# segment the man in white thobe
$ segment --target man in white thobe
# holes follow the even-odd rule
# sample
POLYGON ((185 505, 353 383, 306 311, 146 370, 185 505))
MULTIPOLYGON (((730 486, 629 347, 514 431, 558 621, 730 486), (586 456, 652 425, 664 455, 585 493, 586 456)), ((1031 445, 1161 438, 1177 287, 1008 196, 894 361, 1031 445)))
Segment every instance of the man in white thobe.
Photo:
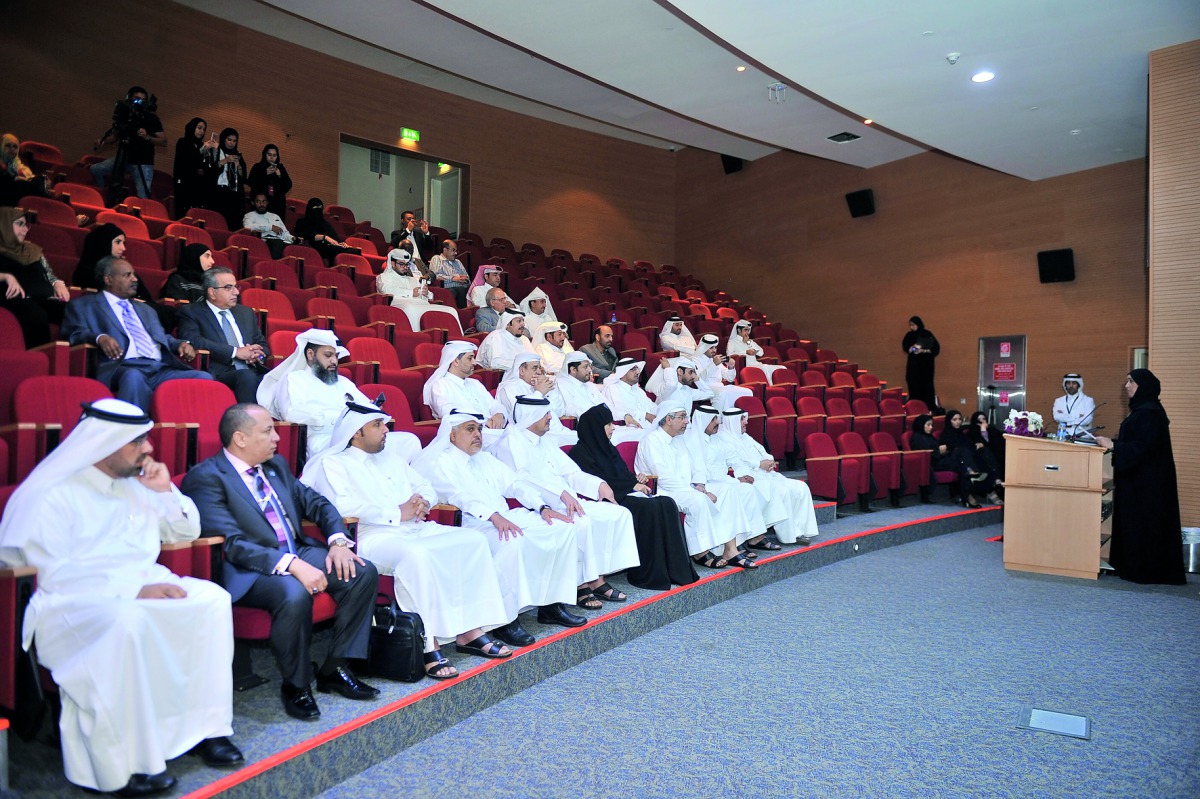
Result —
POLYGON ((683 435, 689 425, 688 408, 682 401, 669 400, 659 405, 656 426, 639 444, 635 461, 635 473, 657 476, 657 491, 675 500, 684 517, 684 529, 689 551, 696 563, 711 568, 724 568, 730 564, 752 569, 758 567, 737 550, 737 536, 748 534, 748 529, 738 529, 738 510, 727 496, 724 500, 707 490, 705 465, 694 461, 683 435), (719 548, 721 552, 719 558, 711 551, 719 548))
POLYGON ((745 410, 735 408, 723 412, 720 428, 710 443, 720 449, 725 460, 738 480, 751 484, 757 491, 763 504, 763 516, 768 525, 772 526, 779 541, 786 544, 800 543, 806 545, 819 534, 811 492, 803 481, 786 477, 778 471, 778 464, 761 445, 746 433, 749 416, 745 410))
POLYGON ((558 318, 548 295, 540 287, 536 287, 520 302, 520 308, 526 316, 526 326, 535 330, 542 324, 546 322, 557 322, 558 318))
POLYGON ((458 314, 445 305, 435 304, 430 301, 431 294, 425 277, 419 274, 414 274, 412 256, 406 249, 398 248, 388 252, 388 266, 376 278, 376 292, 393 297, 390 304, 404 312, 413 330, 422 330, 421 317, 427 313, 437 313, 437 327, 444 327, 452 333, 461 335, 462 329, 458 314))
POLYGON ((740 531, 736 539, 739 545, 745 544, 755 549, 778 550, 780 546, 766 541, 764 535, 767 529, 758 494, 750 484, 742 482, 729 475, 729 464, 725 461, 722 451, 712 443, 720 422, 720 411, 711 406, 703 405, 694 410, 685 438, 695 463, 703 463, 708 490, 722 499, 728 497, 738 510, 736 529, 740 531))
POLYGON ((423 402, 430 407, 434 417, 440 419, 454 409, 484 417, 484 446, 491 446, 499 437, 507 420, 505 407, 477 380, 469 379, 474 370, 476 347, 471 341, 450 341, 443 348, 438 368, 426 382, 423 388, 423 402))
POLYGON ((697 365, 698 383, 706 385, 714 394, 713 404, 722 411, 735 406, 737 398, 754 396, 752 391, 732 384, 736 378, 736 371, 729 366, 729 358, 717 352, 719 341, 717 335, 707 334, 700 338, 697 354, 693 360, 697 365))
POLYGON ((500 315, 499 326, 486 337, 479 348, 477 359, 482 368, 508 370, 517 355, 526 353, 533 354, 533 348, 529 339, 525 337, 525 320, 522 313, 511 311, 506 311, 500 315))
POLYGON ((640 375, 645 366, 645 361, 637 361, 631 358, 622 358, 617 363, 613 374, 605 378, 603 392, 614 418, 623 420, 626 426, 632 428, 653 429, 656 418, 656 406, 639 384, 640 375))
POLYGON ((600 609, 600 601, 623 602, 627 597, 607 583, 603 576, 640 564, 630 511, 616 504, 612 490, 603 480, 585 473, 546 435, 552 417, 549 401, 543 398, 519 397, 514 407, 513 422, 493 450, 497 459, 554 498, 546 504, 568 519, 574 527, 579 548, 577 606, 590 610, 600 609))
POLYGON ((507 657, 507 649, 486 636, 485 631, 508 622, 488 543, 479 531, 425 521, 429 511, 437 501, 437 493, 430 482, 411 468, 395 447, 388 449, 388 416, 375 406, 350 403, 336 427, 330 445, 306 465, 301 481, 328 498, 345 516, 358 517, 358 552, 382 571, 393 573, 396 601, 403 610, 420 614, 427 634, 425 653, 426 672, 435 679, 448 679, 458 675, 456 668, 440 654, 439 644, 454 640, 460 646, 481 651, 483 657, 507 657))
POLYGON ((491 632, 492 636, 516 647, 533 643, 533 637, 523 629, 517 614, 523 610, 538 607, 537 622, 570 627, 583 626, 586 618, 569 613, 563 605, 576 601, 577 547, 574 528, 548 504, 554 498, 482 450, 483 419, 453 410, 443 417, 437 437, 412 463, 415 470, 429 478, 437 492, 439 501, 460 507, 463 527, 485 532, 496 565, 506 613, 514 621, 491 632), (522 507, 509 509, 507 497, 515 499, 522 507))
POLYGON ((1084 380, 1079 373, 1071 373, 1063 376, 1062 385, 1066 393, 1055 400, 1053 407, 1053 418, 1060 428, 1064 428, 1069 436, 1086 433, 1090 425, 1094 425, 1095 401, 1083 392, 1084 380))
POLYGON ((579 440, 577 434, 563 425, 559 418, 567 415, 564 401, 553 380, 546 375, 537 354, 525 353, 515 357, 506 375, 497 388, 496 398, 504 407, 507 419, 511 420, 516 399, 521 396, 548 399, 553 417, 548 434, 556 446, 573 445, 579 440))
MULTIPOLYGON (((608 403, 599 386, 592 381, 592 363, 584 353, 578 351, 570 354, 564 360, 564 372, 560 374, 556 384, 557 391, 563 400, 565 416, 577 418, 594 406, 608 403)), ((627 441, 641 441, 648 429, 628 424, 615 426, 611 440, 614 445, 627 441)), ((614 413, 614 419, 621 419, 614 413)))
POLYGON ((563 323, 555 321, 541 324, 537 328, 533 340, 535 353, 541 358, 544 369, 548 375, 556 376, 564 369, 563 362, 566 356, 574 352, 574 348, 567 339, 568 327, 563 323))
POLYGON ((697 345, 696 339, 686 326, 681 317, 673 315, 668 318, 659 334, 659 344, 660 350, 665 352, 674 351, 685 357, 690 357, 696 353, 697 345))
POLYGON ((297 350, 265 376, 260 384, 257 395, 258 402, 277 419, 307 426, 307 456, 311 457, 327 447, 336 422, 340 417, 348 400, 363 404, 371 403, 352 381, 338 373, 338 361, 348 356, 348 351, 340 345, 333 331, 314 329, 296 335, 297 350))
POLYGON ((62 710, 59 722, 66 779, 78 786, 99 791, 123 791, 130 795, 149 795, 173 788, 176 780, 165 772, 167 761, 194 749, 209 765, 238 765, 244 758, 231 742, 233 641, 230 596, 213 582, 177 576, 156 562, 162 542, 194 540, 201 532, 197 507, 174 487, 166 467, 150 458, 150 418, 136 406, 110 398, 85 406, 84 417, 69 436, 28 477, 9 500, 0 528, 4 562, 38 568, 38 585, 24 618, 23 646, 36 642, 38 661, 50 671, 61 693, 62 710))
POLYGON ((715 395, 711 387, 699 380, 698 361, 690 358, 680 357, 675 359, 663 359, 658 368, 647 381, 646 391, 654 394, 660 403, 666 398, 674 396, 689 405, 696 402, 706 402, 712 400, 715 395))

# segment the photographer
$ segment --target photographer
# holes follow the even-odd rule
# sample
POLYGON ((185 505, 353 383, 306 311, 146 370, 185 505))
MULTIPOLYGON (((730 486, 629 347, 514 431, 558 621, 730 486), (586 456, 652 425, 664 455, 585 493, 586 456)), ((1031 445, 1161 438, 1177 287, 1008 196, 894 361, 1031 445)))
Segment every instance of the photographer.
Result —
POLYGON ((154 147, 166 147, 167 141, 161 122, 156 114, 157 100, 139 85, 130 88, 125 98, 115 103, 112 120, 114 125, 94 144, 97 151, 110 144, 117 142, 117 152, 114 157, 92 166, 90 170, 99 187, 105 188, 113 172, 123 167, 122 172, 132 175, 135 190, 138 197, 145 198, 149 196, 154 173, 154 147))

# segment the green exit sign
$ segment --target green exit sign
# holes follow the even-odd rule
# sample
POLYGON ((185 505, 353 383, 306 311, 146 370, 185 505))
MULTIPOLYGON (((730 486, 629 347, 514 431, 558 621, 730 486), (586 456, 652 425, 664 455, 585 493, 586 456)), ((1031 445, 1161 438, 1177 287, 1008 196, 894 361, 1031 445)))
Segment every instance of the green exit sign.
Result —
POLYGON ((407 128, 401 128, 401 138, 415 142, 420 142, 420 133, 418 130, 407 128))

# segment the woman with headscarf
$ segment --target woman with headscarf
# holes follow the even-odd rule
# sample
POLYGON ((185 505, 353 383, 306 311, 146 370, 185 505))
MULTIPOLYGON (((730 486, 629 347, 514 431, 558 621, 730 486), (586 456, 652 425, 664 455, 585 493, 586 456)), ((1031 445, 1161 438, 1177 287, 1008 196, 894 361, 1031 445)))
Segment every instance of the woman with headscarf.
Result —
POLYGON ((670 497, 653 495, 645 477, 632 473, 612 443, 613 419, 611 412, 605 405, 596 405, 579 417, 576 430, 580 438, 569 454, 582 470, 606 482, 613 490, 617 503, 632 513, 640 565, 629 570, 626 575, 631 585, 648 590, 668 590, 672 584, 685 585, 696 581, 698 577, 687 551, 687 543, 677 505, 670 497))
POLYGON ((246 207, 245 196, 243 187, 246 176, 246 168, 243 157, 238 149, 239 135, 237 129, 227 128, 221 131, 218 142, 215 180, 212 184, 212 208, 224 216, 229 230, 234 231, 241 229, 246 207))
POLYGON ((1129 399, 1130 414, 1122 421, 1116 440, 1097 436, 1100 446, 1111 449, 1114 487, 1112 536, 1109 561, 1121 578, 1135 583, 1181 585, 1186 583, 1182 552, 1181 520, 1177 480, 1169 429, 1170 422, 1160 401, 1161 383, 1148 369, 1134 369, 1127 376, 1125 389, 1129 399))
POLYGON ((745 360, 745 365, 757 368, 764 372, 769 383, 773 383, 773 374, 787 367, 765 364, 759 361, 759 357, 763 355, 763 349, 750 338, 751 324, 748 320, 741 320, 734 324, 733 331, 727 340, 726 356, 743 356, 745 360))
POLYGON ((987 416, 983 411, 975 411, 970 418, 970 422, 966 430, 967 437, 975 447, 977 456, 981 458, 980 462, 987 470, 991 471, 998 477, 1002 477, 1005 472, 1005 441, 1003 437, 1003 431, 988 421, 987 416))
POLYGON ((912 316, 909 321, 909 332, 905 334, 902 343, 902 348, 907 355, 906 378, 910 398, 922 400, 931 411, 937 409, 935 383, 935 358, 940 354, 940 345, 933 333, 925 328, 922 319, 918 316, 912 316))
POLYGON ((209 247, 205 244, 193 243, 184 247, 180 257, 179 265, 167 280, 162 291, 162 297, 192 303, 198 302, 206 298, 203 286, 204 273, 214 266, 214 258, 209 247))
POLYGON ((65 282, 56 276, 43 255, 41 247, 26 240, 28 225, 23 208, 0 208, 0 306, 10 311, 20 324, 27 349, 50 342, 50 322, 61 323, 66 302, 71 298, 65 282))
POLYGON ((260 161, 252 167, 247 181, 251 190, 251 198, 262 192, 267 198, 267 210, 284 220, 286 213, 286 198, 292 187, 292 181, 280 159, 279 150, 275 144, 267 144, 262 151, 260 161))
POLYGON ((314 197, 308 201, 304 216, 297 220, 293 234, 295 238, 303 239, 307 244, 318 252, 327 263, 331 263, 333 258, 342 253, 360 253, 359 249, 350 247, 337 239, 336 233, 324 216, 324 202, 319 198, 314 197))
POLYGON ((939 438, 934 461, 935 470, 954 470, 959 476, 963 500, 970 507, 978 507, 977 495, 985 495, 992 504, 1003 504, 995 490, 1002 485, 995 468, 988 470, 963 428, 963 416, 960 411, 952 409, 945 413, 945 425, 939 438))
MULTIPOLYGON (((87 235, 83 244, 81 257, 72 276, 72 284, 82 289, 99 289, 100 285, 96 278, 95 270, 97 262, 102 258, 110 256, 122 258, 126 250, 126 235, 116 224, 106 223, 93 228, 87 235)), ((139 299, 144 299, 141 295, 142 289, 139 284, 139 299)))
POLYGON ((209 188, 215 179, 218 144, 215 135, 206 138, 207 124, 204 119, 197 117, 191 119, 184 128, 184 135, 176 141, 173 168, 174 192, 174 213, 176 218, 185 217, 189 208, 203 208, 207 206, 209 188))

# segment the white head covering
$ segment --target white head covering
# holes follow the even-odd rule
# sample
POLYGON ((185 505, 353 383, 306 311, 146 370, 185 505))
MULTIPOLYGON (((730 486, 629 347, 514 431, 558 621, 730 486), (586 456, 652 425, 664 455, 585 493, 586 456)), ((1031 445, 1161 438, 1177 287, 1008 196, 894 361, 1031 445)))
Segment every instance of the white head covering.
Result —
MULTIPOLYGON (((27 476, 8 501, 0 526, 0 549, 23 548, 36 524, 37 499, 67 479, 102 460, 152 429, 153 425, 147 413, 135 405, 117 399, 108 398, 84 405, 83 417, 72 432, 27 476)), ((16 552, 0 552, 0 561, 24 564, 23 557, 16 552)))
POLYGON ((451 364, 464 353, 477 351, 478 347, 473 342, 464 340, 448 341, 442 349, 439 365, 424 385, 422 395, 424 404, 432 406, 432 388, 436 382, 446 375, 451 364))
POLYGON ((258 388, 256 397, 259 404, 265 407, 274 417, 278 418, 279 413, 275 403, 280 387, 280 383, 292 372, 308 369, 304 348, 309 344, 336 347, 338 360, 349 356, 349 351, 341 345, 333 331, 321 329, 312 329, 296 335, 296 349, 292 354, 264 376, 258 388))
POLYGON ((742 421, 742 417, 748 415, 745 410, 737 407, 732 407, 722 412, 720 426, 716 434, 724 439, 729 439, 735 442, 739 441, 744 434, 741 427, 742 421))
POLYGON ((726 351, 726 355, 743 354, 750 345, 751 339, 744 344, 738 332, 743 329, 748 330, 752 328, 751 322, 744 320, 739 320, 734 325, 733 329, 727 339, 726 351))
POLYGON ((612 374, 605 378, 603 382, 606 387, 610 386, 619 381, 632 369, 636 367, 640 370, 644 370, 645 366, 645 361, 638 361, 631 358, 620 358, 617 363, 612 374))
POLYGON ((320 465, 324 459, 346 449, 354 435, 369 423, 377 419, 382 419, 386 422, 392 419, 378 407, 374 405, 365 405, 353 402, 347 402, 346 407, 336 423, 329 444, 306 462, 301 479, 305 483, 327 497, 333 493, 325 478, 325 471, 320 465))
POLYGON ((585 362, 591 362, 587 355, 579 351, 575 351, 566 355, 563 362, 563 370, 566 371, 572 365, 585 362))
POLYGON ((692 336, 686 324, 680 316, 674 314, 667 319, 661 332, 660 337, 663 335, 672 334, 671 327, 677 322, 681 323, 682 327, 680 333, 674 335, 685 336, 692 336))
POLYGON ((713 334, 704 334, 699 340, 698 354, 708 357, 706 354, 708 349, 719 346, 719 337, 713 334))
POLYGON ((513 423, 505 430, 505 435, 509 435, 510 431, 526 429, 547 416, 552 415, 551 404, 549 400, 541 397, 518 396, 514 404, 513 411, 513 423))
POLYGON ((655 420, 660 426, 666 420, 667 416, 673 413, 682 412, 686 413, 689 409, 689 405, 680 397, 673 393, 664 399, 656 406, 655 420))
POLYGON ((540 287, 535 287, 519 304, 522 311, 528 315, 535 315, 531 308, 531 301, 539 299, 546 300, 546 307, 544 312, 541 316, 557 321, 557 317, 549 297, 540 287))
POLYGON ((540 324, 533 333, 533 338, 532 343, 535 348, 539 345, 546 341, 546 336, 552 332, 559 331, 566 333, 569 329, 566 324, 556 321, 548 321, 540 324))
POLYGON ((389 251, 387 255, 389 262, 395 262, 403 265, 409 267, 411 273, 412 255, 402 248, 397 248, 389 251))
POLYGON ((676 369, 681 367, 699 370, 700 366, 696 361, 690 358, 682 356, 674 359, 671 362, 672 367, 676 369))
POLYGON ((524 318, 524 314, 518 311, 506 310, 500 314, 498 328, 496 329, 506 331, 509 324, 515 319, 520 318, 524 318))
POLYGON ((453 409, 442 417, 436 438, 414 458, 411 465, 415 470, 424 475, 432 474, 435 462, 444 453, 455 446, 450 439, 450 434, 454 428, 471 421, 477 421, 481 426, 485 424, 484 416, 453 409))
POLYGON ((1070 373, 1063 376, 1062 384, 1065 392, 1066 388, 1066 383, 1069 381, 1073 381, 1079 383, 1079 392, 1083 393, 1084 385, 1084 381, 1081 375, 1077 373, 1070 373))
POLYGON ((689 435, 702 437, 702 440, 707 438, 705 431, 714 418, 719 418, 721 412, 716 408, 710 405, 700 405, 691 413, 691 421, 687 433, 689 435))
MULTIPOLYGON (((532 391, 528 383, 520 378, 520 366, 526 363, 541 363, 540 357, 534 353, 525 351, 514 356, 511 366, 505 374, 503 379, 500 384, 502 386, 507 383, 515 382, 519 383, 532 391)), ((497 397, 501 393, 498 385, 497 392, 497 397)))

